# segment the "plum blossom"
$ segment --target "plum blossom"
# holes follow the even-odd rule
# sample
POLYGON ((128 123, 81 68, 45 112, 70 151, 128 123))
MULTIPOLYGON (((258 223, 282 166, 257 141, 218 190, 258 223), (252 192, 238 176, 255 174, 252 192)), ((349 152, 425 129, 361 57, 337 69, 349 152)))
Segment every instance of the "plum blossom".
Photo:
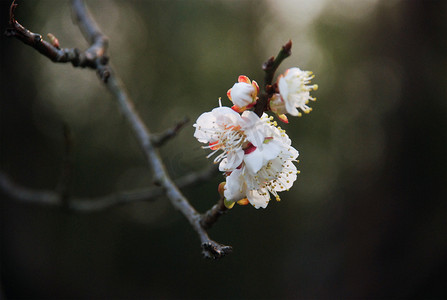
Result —
POLYGON ((228 90, 227 93, 228 98, 232 101, 234 105, 232 108, 237 112, 242 112, 247 109, 252 107, 255 105, 258 98, 257 96, 259 92, 259 87, 256 81, 251 81, 247 76, 241 75, 238 78, 238 82, 233 85, 233 87, 228 90))
MULTIPOLYGON (((218 107, 209 112, 203 113, 197 120, 193 126, 196 128, 194 135, 200 142, 209 144, 203 147, 214 151, 207 156, 210 157, 219 151, 223 151, 214 160, 215 163, 219 163, 219 170, 225 172, 230 172, 240 166, 247 154, 250 154, 266 147, 264 144, 264 131, 263 124, 258 116, 251 111, 246 111, 241 115, 228 107, 218 107)), ((250 161, 246 163, 253 169, 258 168, 258 161, 250 161)))
POLYGON ((310 71, 303 71, 295 67, 287 70, 284 74, 279 76, 277 82, 279 91, 279 95, 274 95, 271 100, 270 107, 278 116, 288 113, 293 116, 300 116, 303 114, 296 108, 298 108, 305 113, 309 113, 312 109, 307 105, 310 100, 315 101, 316 99, 310 96, 310 91, 315 90, 319 87, 315 84, 313 85, 309 85, 310 81, 314 77, 310 71))
POLYGON ((278 192, 288 190, 293 184, 297 177, 297 169, 293 163, 298 156, 298 151, 291 146, 291 141, 285 132, 272 121, 274 117, 268 117, 265 113, 260 119, 253 111, 244 111, 242 115, 227 107, 219 107, 201 115, 193 126, 196 128, 194 135, 198 141, 209 145, 202 147, 214 150, 207 156, 209 157, 218 152, 223 151, 215 158, 214 163, 219 163, 219 170, 226 173, 226 182, 224 193, 227 203, 251 203, 255 208, 266 207, 270 199, 270 193, 274 195, 277 200, 279 200, 278 192))
MULTIPOLYGON (((266 208, 272 195, 279 201, 279 192, 289 190, 293 185, 299 173, 295 165, 299 153, 291 144, 291 140, 283 129, 277 126, 273 119, 264 113, 261 117, 249 109, 254 107, 258 99, 259 87, 255 81, 251 81, 248 77, 241 75, 231 89, 228 90, 227 95, 234 105, 230 108, 220 106, 199 116, 194 126, 195 130, 194 136, 201 142, 208 145, 201 147, 213 150, 207 157, 208 158, 215 154, 214 163, 219 165, 219 170, 223 172, 226 178, 226 182, 219 184, 219 192, 224 198, 224 203, 229 209, 236 203, 243 205, 250 204, 256 208, 266 208)), ((309 93, 319 87, 315 84, 311 86, 310 82, 313 77, 312 72, 303 71, 298 68, 291 68, 279 76, 276 84, 266 86, 266 92, 269 93, 268 106, 263 110, 269 110, 275 113, 282 122, 289 123, 286 114, 294 116, 301 116, 302 112, 309 113, 312 109, 307 105, 309 100, 316 101, 309 93), (273 89, 274 93, 270 94, 273 89)))
POLYGON ((277 127, 275 122, 271 122, 271 117, 269 118, 264 114, 262 118, 266 135, 263 149, 255 151, 245 155, 244 162, 241 166, 230 173, 227 177, 224 192, 227 203, 236 202, 244 204, 249 203, 256 208, 266 208, 270 199, 270 193, 274 195, 277 201, 281 200, 277 192, 284 191, 290 189, 297 177, 298 172, 294 163, 299 154, 298 151, 291 146, 291 142, 285 131, 277 127))

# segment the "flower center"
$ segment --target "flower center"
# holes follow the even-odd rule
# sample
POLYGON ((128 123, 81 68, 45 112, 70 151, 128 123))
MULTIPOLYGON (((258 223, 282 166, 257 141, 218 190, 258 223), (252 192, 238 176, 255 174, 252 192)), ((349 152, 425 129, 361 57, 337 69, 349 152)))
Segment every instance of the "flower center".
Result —
POLYGON ((246 136, 244 132, 239 125, 226 125, 219 130, 216 130, 215 133, 217 137, 217 140, 213 142, 210 142, 208 146, 204 146, 203 148, 209 148, 214 151, 207 156, 208 158, 215 154, 219 150, 224 151, 216 157, 214 161, 216 163, 218 163, 225 158, 231 153, 243 148, 247 142, 246 140, 246 136))

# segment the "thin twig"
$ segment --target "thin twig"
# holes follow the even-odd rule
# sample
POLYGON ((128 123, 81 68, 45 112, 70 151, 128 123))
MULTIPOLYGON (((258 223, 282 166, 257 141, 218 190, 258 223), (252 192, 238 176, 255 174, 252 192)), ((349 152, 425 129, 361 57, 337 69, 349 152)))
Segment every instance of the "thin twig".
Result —
POLYGON ((158 135, 153 135, 152 138, 152 142, 155 147, 160 147, 164 145, 167 141, 175 137, 178 133, 189 121, 189 120, 186 116, 184 119, 180 121, 173 127, 158 135))
MULTIPOLYGON (((107 65, 108 58, 104 55, 107 49, 108 39, 104 35, 91 32, 93 37, 91 45, 86 51, 82 52, 76 48, 60 48, 58 42, 53 44, 43 40, 42 35, 30 31, 21 25, 15 18, 15 10, 17 6, 14 0, 10 8, 9 26, 5 31, 5 35, 9 37, 14 37, 26 44, 34 48, 42 54, 57 63, 65 63, 70 62, 73 66, 78 67, 95 69, 103 81, 107 80, 109 73, 107 65)), ((51 35, 52 39, 56 38, 52 35, 51 35)))
POLYGON ((264 89, 262 89, 258 100, 254 108, 254 112, 260 117, 262 116, 263 112, 268 109, 268 100, 273 94, 275 89, 272 84, 273 77, 278 67, 282 62, 285 59, 291 55, 292 40, 289 40, 285 45, 284 44, 276 57, 277 58, 271 57, 264 63, 262 67, 265 72, 264 83, 264 89))
MULTIPOLYGON (((152 201, 159 197, 164 195, 163 189, 158 187, 149 188, 136 190, 116 193, 94 198, 72 198, 67 202, 66 207, 69 210, 82 213, 92 213, 125 204, 143 201, 152 201)), ((64 203, 59 192, 44 190, 37 190, 24 187, 12 181, 7 175, 0 171, 0 190, 12 198, 22 202, 41 205, 63 207, 64 203)), ((174 181, 179 188, 189 187, 205 181, 217 173, 217 168, 213 166, 204 170, 190 173, 174 181)))
POLYGON ((37 203, 42 205, 57 206, 61 206, 61 199, 60 194, 52 191, 42 191, 32 190, 18 185, 11 181, 7 175, 1 172, 0 173, 0 187, 6 194, 15 199, 21 201, 29 203, 37 203))

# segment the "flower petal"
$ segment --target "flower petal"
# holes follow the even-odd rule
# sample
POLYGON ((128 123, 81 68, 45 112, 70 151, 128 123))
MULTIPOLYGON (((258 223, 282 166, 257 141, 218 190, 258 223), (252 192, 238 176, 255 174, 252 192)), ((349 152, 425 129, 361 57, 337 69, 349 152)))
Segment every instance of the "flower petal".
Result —
POLYGON ((256 93, 255 97, 258 93, 259 94, 260 89, 259 86, 256 81, 253 80, 251 84, 252 84, 253 87, 255 87, 256 93))
POLYGON ((262 123, 260 118, 252 111, 245 111, 242 115, 242 122, 244 130, 247 137, 247 140, 251 142, 255 146, 262 149, 265 136, 265 124, 262 123))
POLYGON ((246 166, 248 170, 251 174, 255 174, 262 168, 264 164, 263 155, 261 151, 257 149, 256 150, 252 152, 249 154, 244 155, 244 161, 246 166))
POLYGON ((227 92, 227 97, 230 99, 228 100, 232 100, 231 97, 231 87, 227 92))
POLYGON ((247 192, 247 197, 249 202, 257 209, 262 208, 266 208, 270 199, 270 197, 269 193, 267 189, 262 189, 258 190, 252 190, 247 192))
POLYGON ((238 77, 238 81, 239 83, 242 82, 250 84, 251 83, 250 79, 246 76, 245 75, 241 75, 238 77))
POLYGON ((244 82, 239 82, 234 84, 232 88, 230 90, 230 98, 233 103, 238 106, 242 108, 252 103, 252 102, 256 100, 253 98, 253 94, 254 94, 256 90, 251 84, 244 82))
POLYGON ((241 169, 235 169, 226 179, 226 183, 224 193, 225 198, 228 200, 233 201, 237 201, 242 199, 245 198, 245 187, 241 169))
POLYGON ((239 150, 241 151, 236 151, 231 155, 228 156, 221 161, 219 165, 219 170, 223 172, 227 172, 235 170, 236 168, 240 166, 243 160, 244 154, 244 150, 239 150))
POLYGON ((201 114, 194 125, 193 125, 196 129, 194 135, 198 140, 199 142, 206 143, 213 141, 213 132, 212 128, 216 126, 215 121, 216 123, 216 118, 212 112, 207 112, 202 114, 201 114))
POLYGON ((279 154, 281 152, 282 146, 281 142, 280 142, 276 140, 271 140, 271 141, 264 145, 262 152, 263 162, 264 164, 269 161, 275 159, 279 154))

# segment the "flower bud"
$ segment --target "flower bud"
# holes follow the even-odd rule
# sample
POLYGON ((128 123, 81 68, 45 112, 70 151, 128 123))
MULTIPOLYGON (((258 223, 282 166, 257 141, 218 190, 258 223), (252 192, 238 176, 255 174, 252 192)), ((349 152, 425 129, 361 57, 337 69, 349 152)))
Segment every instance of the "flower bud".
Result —
POLYGON ((225 195, 224 194, 225 186, 226 182, 221 182, 218 186, 218 191, 221 196, 225 195))
POLYGON ((251 82, 249 78, 241 74, 238 79, 238 83, 235 83, 232 88, 227 91, 227 97, 235 104, 232 108, 236 111, 240 113, 247 109, 252 107, 255 105, 258 98, 257 95, 259 92, 259 87, 255 80, 251 82))
POLYGON ((53 34, 49 33, 47 35, 48 39, 49 38, 52 45, 57 48, 60 49, 60 46, 59 41, 53 34))

